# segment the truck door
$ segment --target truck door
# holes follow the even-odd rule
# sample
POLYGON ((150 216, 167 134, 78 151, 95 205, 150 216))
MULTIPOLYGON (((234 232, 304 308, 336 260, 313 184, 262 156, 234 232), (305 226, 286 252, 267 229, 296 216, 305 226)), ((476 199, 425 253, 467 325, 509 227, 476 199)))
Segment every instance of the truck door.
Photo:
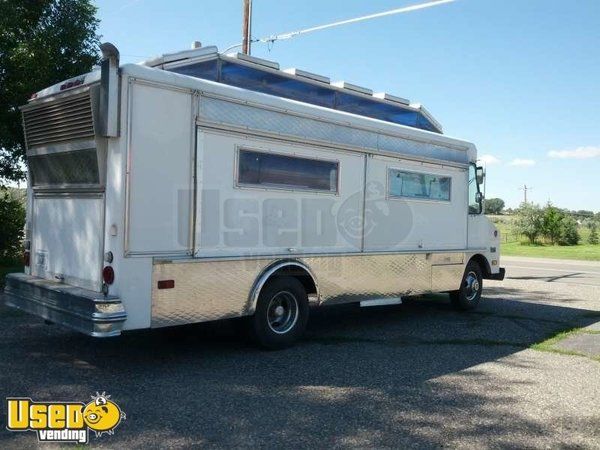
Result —
POLYGON ((99 149, 94 138, 94 128, 90 90, 86 88, 81 92, 64 96, 56 100, 33 103, 23 108, 23 115, 27 145, 27 155, 30 176, 29 183, 33 192, 29 227, 31 244, 31 274, 43 278, 60 281, 76 286, 97 291, 101 291, 101 279, 104 227, 104 152, 99 149))

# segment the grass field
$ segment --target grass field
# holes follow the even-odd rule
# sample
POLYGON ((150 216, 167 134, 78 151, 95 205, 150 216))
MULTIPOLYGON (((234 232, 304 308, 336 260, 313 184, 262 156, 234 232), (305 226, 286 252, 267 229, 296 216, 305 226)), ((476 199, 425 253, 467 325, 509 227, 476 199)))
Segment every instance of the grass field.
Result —
POLYGON ((501 250, 501 255, 563 259, 584 260, 600 261, 600 245, 592 245, 587 243, 590 231, 585 227, 580 227, 579 231, 581 238, 580 244, 575 246, 563 246, 547 244, 542 243, 531 245, 527 239, 514 232, 512 224, 513 218, 510 216, 491 216, 490 218, 501 232, 502 239, 501 250))
POLYGON ((536 245, 522 244, 518 242, 501 243, 501 254, 511 256, 522 256, 546 258, 564 259, 585 260, 600 261, 600 245, 581 244, 576 246, 540 245, 536 245))

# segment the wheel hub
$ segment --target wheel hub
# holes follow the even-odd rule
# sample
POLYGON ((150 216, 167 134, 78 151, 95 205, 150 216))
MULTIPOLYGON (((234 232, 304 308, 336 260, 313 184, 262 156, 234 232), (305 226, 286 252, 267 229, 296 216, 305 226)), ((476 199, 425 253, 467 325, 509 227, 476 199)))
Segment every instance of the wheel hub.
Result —
POLYGON ((295 296, 290 291, 280 291, 271 298, 267 310, 268 327, 274 332, 278 334, 284 334, 290 331, 294 326, 298 320, 299 312, 298 302, 295 296))
POLYGON ((480 290, 481 286, 477 276, 474 272, 469 272, 465 279, 465 291, 467 299, 470 301, 474 300, 478 294, 480 290))

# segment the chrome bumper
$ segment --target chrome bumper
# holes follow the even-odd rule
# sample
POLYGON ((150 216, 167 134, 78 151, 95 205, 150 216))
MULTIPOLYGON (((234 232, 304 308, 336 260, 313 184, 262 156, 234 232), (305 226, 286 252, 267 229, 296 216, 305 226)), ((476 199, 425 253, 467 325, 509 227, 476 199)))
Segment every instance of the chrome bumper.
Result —
POLYGON ((127 315, 119 298, 114 296, 105 296, 101 293, 27 275, 23 273, 14 273, 6 276, 6 285, 4 291, 7 305, 41 317, 45 319, 94 337, 106 337, 119 335, 127 315))

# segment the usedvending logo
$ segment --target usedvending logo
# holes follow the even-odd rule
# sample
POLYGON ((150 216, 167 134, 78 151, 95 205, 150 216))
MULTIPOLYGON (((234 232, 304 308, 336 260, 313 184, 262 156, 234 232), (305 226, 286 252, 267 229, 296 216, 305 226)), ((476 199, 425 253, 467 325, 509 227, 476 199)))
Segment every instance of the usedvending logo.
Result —
POLYGON ((85 444, 89 442, 90 431, 95 433, 97 439, 105 433, 111 435, 122 420, 126 419, 126 415, 114 401, 110 400, 110 395, 96 393, 88 403, 80 402, 36 402, 29 398, 7 398, 8 420, 7 427, 8 431, 36 431, 39 442, 67 442, 85 444))

